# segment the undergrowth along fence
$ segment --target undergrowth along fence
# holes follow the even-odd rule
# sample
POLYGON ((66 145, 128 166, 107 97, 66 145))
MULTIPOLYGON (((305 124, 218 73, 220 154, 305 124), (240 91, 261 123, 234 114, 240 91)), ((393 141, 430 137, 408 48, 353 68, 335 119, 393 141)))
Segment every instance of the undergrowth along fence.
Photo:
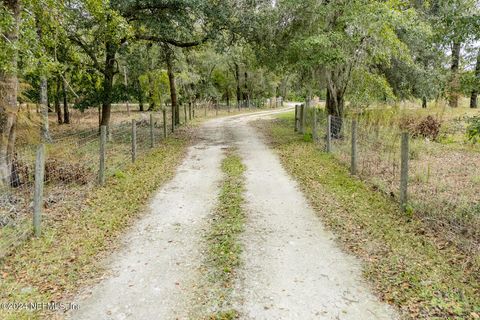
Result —
POLYGON ((421 136, 415 136, 403 129, 396 123, 384 123, 359 115, 341 117, 329 115, 322 109, 298 105, 295 109, 294 131, 303 135, 303 139, 317 144, 320 149, 330 153, 341 163, 349 167, 352 174, 371 184, 373 189, 380 191, 398 202, 403 212, 408 216, 415 216, 428 224, 436 232, 442 232, 444 238, 455 243, 467 252, 478 255, 480 247, 480 194, 478 186, 480 182, 480 154, 466 150, 453 148, 421 136))
POLYGON ((11 185, 0 190, 0 258, 8 254, 19 244, 33 234, 39 237, 43 226, 64 219, 63 213, 56 209, 71 211, 78 211, 78 199, 84 199, 87 192, 96 186, 108 185, 108 178, 113 176, 121 178, 123 174, 122 169, 157 146, 160 141, 166 138, 167 130, 162 114, 150 114, 150 118, 128 121, 108 127, 102 126, 99 133, 98 128, 86 130, 54 139, 50 143, 40 144, 35 148, 30 146, 17 149, 10 178, 11 185))

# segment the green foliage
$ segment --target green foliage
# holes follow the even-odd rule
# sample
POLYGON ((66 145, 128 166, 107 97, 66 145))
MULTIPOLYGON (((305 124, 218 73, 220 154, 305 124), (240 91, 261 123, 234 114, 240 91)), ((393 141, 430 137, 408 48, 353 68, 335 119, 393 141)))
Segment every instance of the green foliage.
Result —
MULTIPOLYGON (((5 72, 12 72, 13 68, 10 57, 14 54, 15 44, 12 43, 5 38, 0 36, 0 71, 5 72)), ((3 1, 0 4, 0 31, 4 33, 4 30, 10 30, 13 28, 14 22, 13 14, 5 7, 3 1)))
POLYGON ((350 101, 352 106, 357 107, 365 107, 374 102, 380 102, 387 103, 395 100, 395 96, 391 87, 385 77, 382 75, 369 72, 365 69, 361 68, 355 68, 352 73, 351 84, 347 92, 349 101, 350 101))
POLYGON ((480 141, 480 116, 471 117, 468 121, 469 124, 467 128, 467 139, 474 144, 480 141))
POLYGON ((461 74, 460 83, 462 92, 467 95, 470 95, 472 91, 475 91, 480 92, 480 78, 476 76, 474 71, 468 71, 461 74))
POLYGON ((169 97, 170 89, 168 76, 166 70, 158 70, 153 70, 141 75, 138 79, 140 84, 140 87, 144 92, 149 94, 150 99, 154 102, 156 106, 161 106, 163 102, 167 101, 169 97))

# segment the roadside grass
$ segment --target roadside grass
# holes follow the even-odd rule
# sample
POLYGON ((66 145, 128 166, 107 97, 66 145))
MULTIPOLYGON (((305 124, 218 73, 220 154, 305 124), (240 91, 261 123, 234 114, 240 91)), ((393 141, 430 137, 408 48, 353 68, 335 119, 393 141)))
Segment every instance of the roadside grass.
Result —
MULTIPOLYGON (((0 302, 35 303, 61 302, 67 304, 79 288, 93 283, 102 270, 99 257, 115 248, 118 236, 140 215, 145 204, 149 198, 158 188, 172 177, 176 167, 182 160, 189 142, 185 134, 169 138, 158 145, 154 150, 139 158, 135 164, 128 165, 108 179, 106 187, 89 190, 84 202, 79 206, 70 207, 66 204, 64 215, 51 224, 45 224, 42 237, 27 241, 15 249, 15 251, 0 262, 0 302)), ((44 319, 62 318, 60 313, 53 313, 46 310, 31 311, 27 310, 8 310, 3 307, 0 311, 0 319, 20 320, 25 319, 44 319)))
POLYGON ((205 268, 208 278, 205 285, 208 292, 205 297, 208 308, 206 316, 202 316, 203 319, 220 320, 238 319, 239 313, 231 307, 231 294, 236 274, 236 269, 240 266, 242 249, 239 238, 244 229, 245 215, 243 207, 244 175, 245 168, 240 159, 233 149, 229 149, 225 158, 222 162, 222 170, 224 174, 224 179, 221 184, 219 198, 217 206, 213 213, 210 228, 206 235, 207 256, 205 262, 205 268))
POLYGON ((255 124, 265 135, 280 157, 285 168, 298 182, 312 206, 330 229, 334 231, 345 249, 360 257, 364 263, 364 275, 372 282, 376 292, 382 300, 398 307, 405 319, 476 319, 480 317, 480 272, 478 264, 467 258, 453 246, 443 246, 438 244, 433 233, 420 221, 403 214, 398 209, 398 205, 382 193, 374 191, 370 186, 356 178, 351 177, 347 168, 331 155, 323 153, 312 143, 307 143, 301 135, 294 135, 292 115, 290 114, 272 121, 260 121, 255 124))
MULTIPOLYGON (((332 153, 343 165, 350 166, 351 160, 351 140, 352 120, 356 118, 358 123, 357 138, 357 171, 360 178, 386 194, 398 200, 400 184, 400 133, 408 128, 410 132, 409 147, 409 198, 408 211, 414 219, 422 220, 427 230, 444 246, 455 246, 464 253, 465 257, 470 257, 471 262, 480 265, 480 206, 480 195, 477 182, 480 175, 480 145, 466 141, 466 118, 458 119, 458 114, 468 113, 470 117, 479 111, 467 108, 429 107, 429 109, 381 106, 364 110, 360 115, 348 114, 343 121, 341 139, 332 139, 332 153), (440 121, 434 123, 442 126, 437 140, 433 140, 437 127, 429 121, 421 125, 428 115, 440 121), (453 133, 462 139, 452 139, 448 146, 441 141, 445 135, 450 137, 453 133), (424 132, 428 137, 421 136, 424 132), (454 129, 442 130, 449 127, 454 129)), ((326 114, 322 108, 318 125, 321 139, 318 144, 325 144, 326 128, 326 114)), ((307 121, 307 132, 303 140, 311 141, 312 124, 312 114, 309 109, 307 121)), ((359 110, 349 110, 355 114, 359 110)), ((332 124, 337 127, 337 119, 332 124)))

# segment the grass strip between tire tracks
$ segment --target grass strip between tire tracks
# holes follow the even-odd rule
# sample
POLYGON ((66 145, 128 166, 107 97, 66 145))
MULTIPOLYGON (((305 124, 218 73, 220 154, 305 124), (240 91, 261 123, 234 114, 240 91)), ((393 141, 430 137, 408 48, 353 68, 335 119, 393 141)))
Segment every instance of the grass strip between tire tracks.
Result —
POLYGON ((224 174, 224 179, 221 184, 219 198, 217 206, 214 212, 210 229, 206 236, 207 244, 207 256, 206 263, 209 270, 209 282, 213 285, 209 288, 210 294, 209 303, 212 310, 204 319, 217 320, 223 320, 236 319, 239 315, 237 311, 232 308, 231 303, 231 292, 235 281, 236 271, 241 264, 242 245, 239 241, 239 235, 244 231, 245 215, 243 207, 244 200, 243 196, 244 188, 244 174, 245 168, 235 150, 231 149, 227 153, 226 157, 222 162, 222 170, 224 174))

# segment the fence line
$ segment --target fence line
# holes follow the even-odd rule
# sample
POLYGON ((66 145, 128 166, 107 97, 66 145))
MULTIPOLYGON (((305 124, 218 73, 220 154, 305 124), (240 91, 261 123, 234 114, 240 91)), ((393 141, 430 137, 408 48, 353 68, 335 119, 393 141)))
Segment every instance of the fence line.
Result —
POLYGON ((125 166, 151 150, 167 137, 167 130, 163 110, 160 114, 150 113, 148 119, 133 120, 106 127, 92 129, 66 135, 45 145, 40 144, 36 151, 32 148, 19 148, 16 153, 11 172, 7 179, 13 183, 0 191, 0 258, 10 253, 14 247, 32 235, 40 236, 43 225, 62 218, 49 215, 43 216, 44 209, 57 206, 68 200, 86 193, 90 189, 98 185, 103 186, 108 185, 108 177, 119 173, 125 166))
POLYGON ((390 122, 383 124, 368 118, 327 115, 323 109, 307 108, 297 105, 295 115, 295 131, 301 133, 301 111, 308 117, 306 133, 311 134, 312 140, 320 149, 330 153, 343 164, 349 167, 351 174, 371 183, 373 188, 381 191, 399 203, 399 208, 410 215, 415 212, 416 216, 441 231, 450 233, 446 237, 457 243, 469 252, 478 252, 480 248, 480 195, 478 191, 480 154, 454 149, 424 138, 412 136, 398 124, 390 122))

